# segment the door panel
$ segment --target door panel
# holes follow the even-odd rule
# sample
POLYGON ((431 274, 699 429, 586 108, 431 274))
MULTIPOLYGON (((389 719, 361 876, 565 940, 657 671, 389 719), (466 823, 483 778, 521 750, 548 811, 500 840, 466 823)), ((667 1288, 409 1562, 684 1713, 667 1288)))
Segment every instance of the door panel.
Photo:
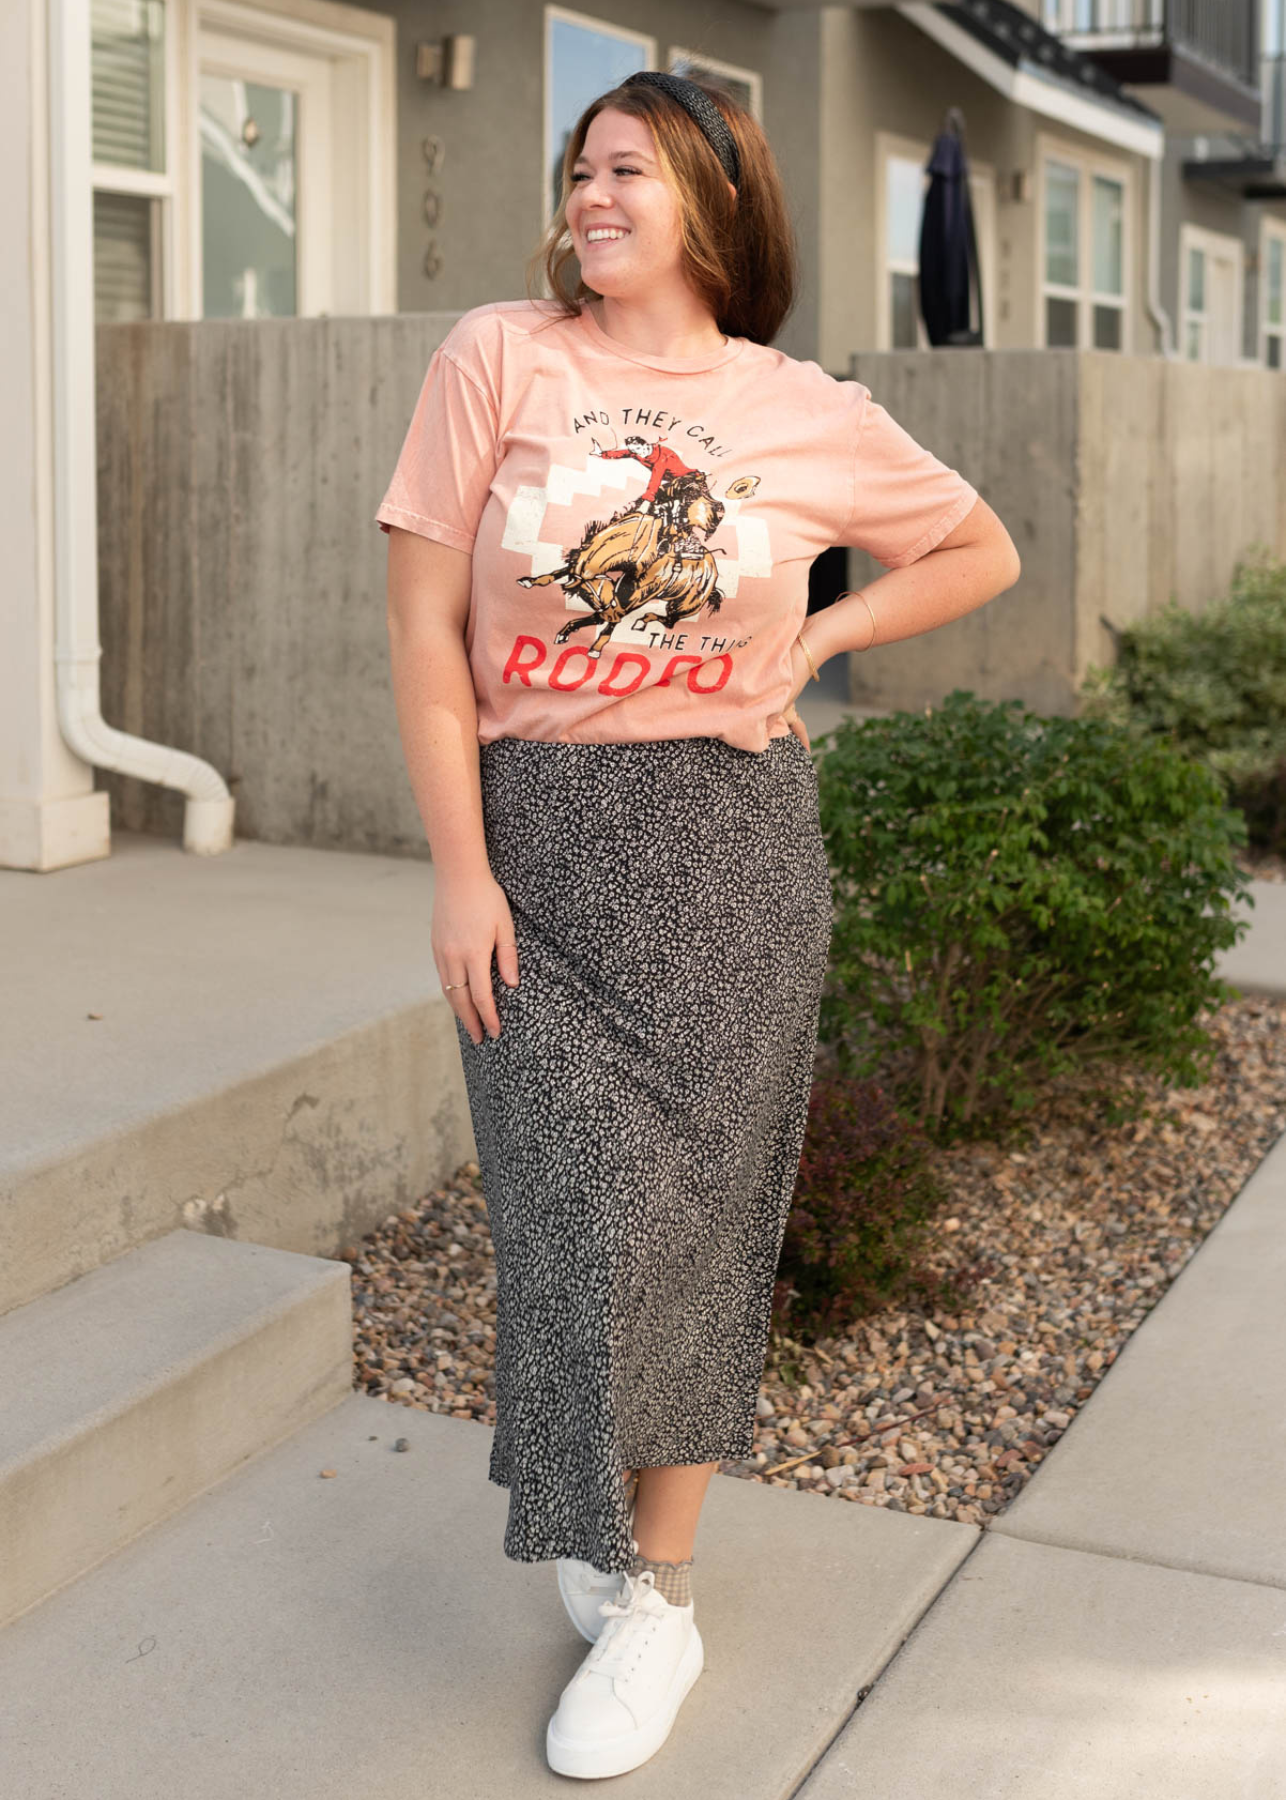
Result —
POLYGON ((327 58, 263 43, 228 32, 202 30, 199 53, 199 119, 201 170, 201 288, 205 318, 316 315, 330 311, 333 280, 334 233, 330 230, 333 111, 331 66, 327 58))

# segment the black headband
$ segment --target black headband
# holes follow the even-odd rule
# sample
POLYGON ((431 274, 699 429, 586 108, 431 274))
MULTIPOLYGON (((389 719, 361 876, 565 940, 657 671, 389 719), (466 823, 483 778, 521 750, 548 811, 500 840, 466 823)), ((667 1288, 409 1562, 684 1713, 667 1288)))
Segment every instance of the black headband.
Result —
POLYGON ((645 84, 659 88, 681 104, 701 130, 715 152, 727 176, 738 189, 740 181, 740 159, 735 139, 722 114, 706 92, 695 83, 685 78, 653 70, 642 70, 631 75, 620 85, 645 84))

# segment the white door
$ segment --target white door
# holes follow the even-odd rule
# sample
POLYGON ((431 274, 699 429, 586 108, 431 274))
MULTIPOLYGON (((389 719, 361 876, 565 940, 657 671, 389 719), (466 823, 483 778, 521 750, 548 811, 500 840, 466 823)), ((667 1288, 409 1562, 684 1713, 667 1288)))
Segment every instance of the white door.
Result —
POLYGON ((317 315, 332 311, 334 239, 327 225, 332 209, 332 151, 335 128, 330 58, 205 27, 199 37, 200 237, 202 316, 206 318, 317 315))
POLYGON ((1184 222, 1180 234, 1183 316, 1182 353, 1187 360, 1219 365, 1237 364, 1241 361, 1242 277, 1243 249, 1240 240, 1184 222))
POLYGON ((1208 278, 1210 285, 1210 361, 1220 364, 1234 364, 1240 359, 1241 350, 1237 271, 1235 254, 1212 255, 1208 264, 1208 278))

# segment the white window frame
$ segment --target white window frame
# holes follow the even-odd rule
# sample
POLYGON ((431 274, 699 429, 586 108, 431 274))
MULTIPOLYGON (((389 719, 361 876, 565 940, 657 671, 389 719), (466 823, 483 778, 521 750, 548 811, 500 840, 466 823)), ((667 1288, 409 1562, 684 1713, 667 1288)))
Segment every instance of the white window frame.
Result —
MULTIPOLYGON (((1188 269, 1190 251, 1195 249, 1232 260, 1234 288, 1232 309, 1233 357, 1214 366, 1260 366, 1242 354, 1244 307, 1244 276, 1245 248, 1241 238, 1232 234, 1215 232, 1188 222, 1182 222, 1179 234, 1179 355, 1182 360, 1213 364, 1210 352, 1208 307, 1200 313, 1194 312, 1188 305, 1189 286, 1188 269), (1189 325, 1196 323, 1201 331, 1202 354, 1193 360, 1187 356, 1189 325)), ((1205 286, 1208 301, 1210 289, 1208 268, 1205 286)))
POLYGON ((745 83, 750 91, 751 103, 749 109, 756 120, 763 122, 763 78, 759 72, 713 57, 701 51, 673 44, 668 47, 666 68, 672 71, 676 61, 685 60, 710 71, 711 75, 745 83))
POLYGON ((552 115, 552 52, 553 24, 558 21, 575 25, 604 36, 613 37, 640 47, 645 55, 644 67, 656 67, 657 39, 648 34, 623 27, 597 17, 556 5, 546 3, 544 10, 542 53, 542 111, 539 168, 542 229, 547 228, 554 214, 550 201, 550 172, 546 164, 551 135, 552 115))
POLYGON ((1259 311, 1258 352, 1262 366, 1268 367, 1268 343, 1270 338, 1277 338, 1279 350, 1277 371, 1286 371, 1286 294, 1283 295, 1283 320, 1274 326, 1268 321, 1268 277, 1270 240, 1282 245, 1283 281, 1286 285, 1286 219, 1261 214, 1258 258, 1259 280, 1258 284, 1259 311))
POLYGON ((1134 333, 1132 297, 1135 291, 1136 179, 1130 165, 1100 152, 1073 145, 1049 132, 1036 132, 1037 198, 1034 317, 1033 343, 1038 347, 1049 347, 1046 342, 1046 300, 1051 298, 1074 301, 1077 309, 1077 350, 1100 349, 1100 354, 1132 355, 1134 333), (1050 159, 1074 167, 1080 175, 1078 225, 1079 279, 1074 288, 1045 281, 1047 254, 1047 164, 1050 159), (1122 185, 1122 294, 1101 294, 1093 288, 1093 177, 1098 175, 1122 185), (1097 305, 1114 307, 1122 313, 1119 348, 1104 349, 1093 343, 1093 309, 1097 305))
POLYGON ((92 161, 91 180, 93 195, 100 192, 147 197, 152 200, 151 263, 153 317, 161 318, 182 317, 186 299, 178 249, 186 227, 186 200, 178 174, 184 163, 183 150, 182 76, 185 62, 186 0, 158 0, 164 16, 163 113, 164 170, 148 171, 92 161))
MULTIPOLYGON (((876 254, 872 260, 876 271, 876 347, 884 351, 892 348, 891 274, 895 272, 913 273, 918 271, 896 269, 888 255, 887 164, 891 157, 914 162, 924 171, 933 144, 882 130, 876 132, 874 215, 876 254)), ((995 345, 995 174, 994 165, 968 157, 970 189, 979 262, 983 341, 987 348, 995 345)), ((919 349, 931 348, 917 307, 917 336, 919 349)), ((929 178, 926 172, 923 181, 927 190, 929 178)))

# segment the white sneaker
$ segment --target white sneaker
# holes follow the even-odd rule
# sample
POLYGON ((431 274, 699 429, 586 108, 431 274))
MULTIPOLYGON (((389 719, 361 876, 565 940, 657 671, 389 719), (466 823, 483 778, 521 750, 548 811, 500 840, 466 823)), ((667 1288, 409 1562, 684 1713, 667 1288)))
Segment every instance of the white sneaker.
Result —
POLYGON ((547 1729, 547 1760, 552 1771, 576 1777, 603 1777, 627 1772, 645 1762, 666 1741, 681 1703, 703 1669, 703 1645, 694 1620, 694 1605, 675 1606, 656 1593, 654 1572, 646 1570, 636 1577, 624 1575, 622 1600, 601 1602, 604 1624, 595 1644, 564 1689, 547 1729))
POLYGON ((622 1573, 605 1573, 589 1562, 571 1558, 558 1558, 557 1563, 557 1577, 559 1592, 570 1618, 582 1636, 592 1643, 596 1641, 606 1621, 599 1611, 604 1600, 618 1600, 625 1578, 622 1573))

